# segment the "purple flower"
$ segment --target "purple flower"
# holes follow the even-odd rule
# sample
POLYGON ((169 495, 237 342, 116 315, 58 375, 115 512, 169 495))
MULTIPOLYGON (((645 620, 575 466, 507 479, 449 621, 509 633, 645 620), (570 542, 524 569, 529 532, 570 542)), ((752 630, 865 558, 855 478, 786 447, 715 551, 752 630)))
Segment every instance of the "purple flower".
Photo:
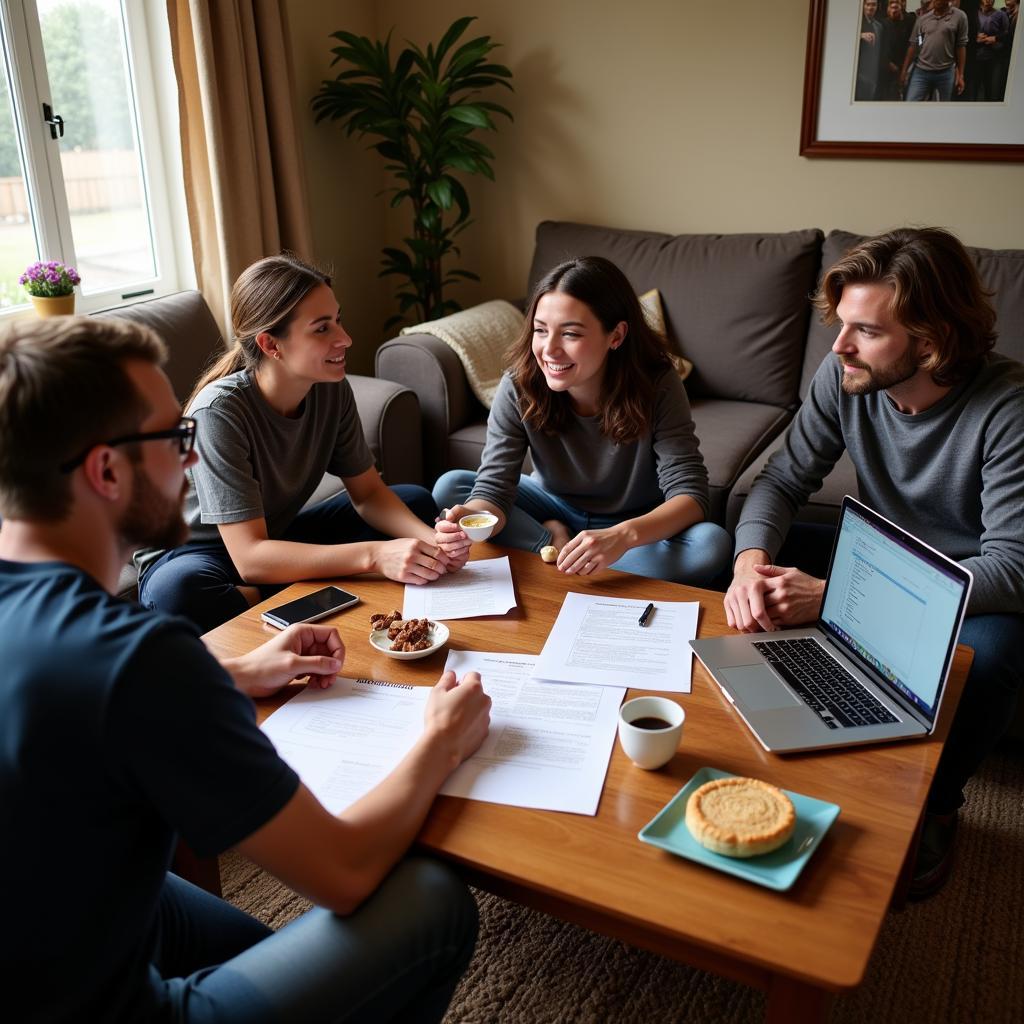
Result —
POLYGON ((41 297, 57 297, 72 294, 76 285, 80 284, 81 279, 76 269, 56 261, 38 261, 29 265, 18 280, 30 295, 41 297))

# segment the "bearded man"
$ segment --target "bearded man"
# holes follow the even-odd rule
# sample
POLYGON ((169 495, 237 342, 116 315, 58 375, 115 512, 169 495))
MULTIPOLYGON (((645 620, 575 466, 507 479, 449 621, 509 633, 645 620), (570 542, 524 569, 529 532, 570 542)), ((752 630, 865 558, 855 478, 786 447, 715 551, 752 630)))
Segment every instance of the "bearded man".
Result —
POLYGON ((119 573, 134 546, 180 543, 186 470, 195 463, 196 420, 185 417, 162 368, 166 347, 148 328, 115 319, 65 317, 11 323, 0 334, 0 835, 0 872, 7 880, 8 942, 0 942, 10 1020, 263 1024, 270 1021, 440 1020, 472 952, 477 926, 474 900, 456 875, 438 863, 405 855, 445 778, 487 735, 490 702, 476 674, 442 676, 427 702, 423 733, 408 755, 377 787, 335 818, 320 805, 257 727, 250 697, 270 695, 298 676, 327 687, 344 665, 345 649, 335 628, 311 623, 292 626, 249 654, 217 661, 189 623, 115 597, 119 573), (278 932, 167 870, 178 835, 201 857, 235 848, 319 905, 278 932))
POLYGON ((728 624, 748 633, 807 623, 818 615, 835 528, 793 525, 794 518, 846 450, 854 463, 862 501, 969 569, 975 579, 960 641, 975 649, 975 658, 931 791, 911 896, 925 898, 947 879, 962 788, 1011 721, 1024 669, 1024 539, 1019 524, 1024 500, 1024 366, 995 352, 995 316, 972 261, 956 237, 938 228, 896 230, 859 244, 825 273, 815 302, 825 322, 841 324, 830 357, 821 365, 779 451, 754 482, 737 526, 734 577, 724 600, 728 624))

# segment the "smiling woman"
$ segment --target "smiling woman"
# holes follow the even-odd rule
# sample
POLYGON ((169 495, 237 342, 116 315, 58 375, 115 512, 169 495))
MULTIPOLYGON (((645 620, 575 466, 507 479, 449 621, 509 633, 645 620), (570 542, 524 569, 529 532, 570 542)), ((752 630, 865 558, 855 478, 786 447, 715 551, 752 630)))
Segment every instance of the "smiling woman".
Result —
POLYGON ((513 351, 511 370, 502 378, 491 411, 479 473, 455 471, 443 475, 434 487, 435 500, 450 509, 438 527, 438 543, 448 556, 456 558, 470 542, 460 525, 471 513, 490 512, 496 517, 497 542, 540 553, 549 546, 558 547, 557 568, 566 573, 588 575, 608 567, 683 583, 708 586, 729 564, 732 543, 723 528, 705 521, 708 501, 707 473, 699 449, 685 389, 672 364, 664 339, 648 325, 632 286, 616 265, 601 257, 584 257, 558 265, 540 282, 528 310, 524 330, 513 351), (518 474, 528 451, 535 467, 532 477, 518 474))
POLYGON ((288 254, 260 260, 243 272, 232 289, 231 314, 236 341, 200 381, 187 407, 197 424, 198 464, 190 469, 185 514, 190 530, 189 543, 166 552, 148 551, 135 556, 141 572, 140 599, 148 607, 185 615, 207 631, 294 580, 375 572, 402 582, 420 584, 439 578, 448 565, 433 542, 436 507, 426 489, 409 485, 387 488, 378 473, 362 433, 346 369, 346 354, 353 342, 343 327, 328 275, 288 254), (347 490, 307 509, 305 505, 326 472, 340 476, 347 490))

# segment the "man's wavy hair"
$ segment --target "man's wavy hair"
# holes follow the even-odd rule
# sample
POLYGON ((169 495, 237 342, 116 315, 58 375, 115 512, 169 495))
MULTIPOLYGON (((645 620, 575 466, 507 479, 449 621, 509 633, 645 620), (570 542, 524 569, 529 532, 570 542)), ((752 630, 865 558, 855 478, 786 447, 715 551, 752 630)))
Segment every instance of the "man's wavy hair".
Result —
POLYGON ((931 342, 934 350, 921 364, 939 386, 950 386, 962 382, 974 372, 985 355, 993 349, 997 335, 995 329, 996 315, 974 264, 958 238, 941 228, 897 229, 868 240, 852 249, 826 272, 813 302, 827 325, 837 322, 836 308, 847 285, 880 283, 893 289, 890 311, 912 338, 931 342))
POLYGON ((555 434, 567 428, 572 416, 569 393, 551 391, 532 351, 534 320, 539 300, 549 292, 563 292, 584 303, 609 334, 622 321, 628 326, 625 338, 619 348, 608 350, 599 399, 600 433, 619 445, 633 442, 651 431, 657 380, 672 366, 666 340, 649 326, 636 294, 621 270, 612 262, 601 257, 580 257, 555 266, 537 285, 526 314, 523 331, 507 355, 520 400, 520 413, 524 421, 544 433, 555 434))

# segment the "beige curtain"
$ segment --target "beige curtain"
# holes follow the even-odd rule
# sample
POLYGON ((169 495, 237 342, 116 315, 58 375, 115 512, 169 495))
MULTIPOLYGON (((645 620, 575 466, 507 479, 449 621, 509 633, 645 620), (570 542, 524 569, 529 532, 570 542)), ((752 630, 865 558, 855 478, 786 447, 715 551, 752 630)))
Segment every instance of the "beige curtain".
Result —
POLYGON ((306 259, 312 256, 312 242, 298 132, 294 116, 290 53, 282 0, 166 0, 178 87, 186 197, 198 284, 227 337, 230 284, 247 265, 261 257, 287 249, 306 259))

